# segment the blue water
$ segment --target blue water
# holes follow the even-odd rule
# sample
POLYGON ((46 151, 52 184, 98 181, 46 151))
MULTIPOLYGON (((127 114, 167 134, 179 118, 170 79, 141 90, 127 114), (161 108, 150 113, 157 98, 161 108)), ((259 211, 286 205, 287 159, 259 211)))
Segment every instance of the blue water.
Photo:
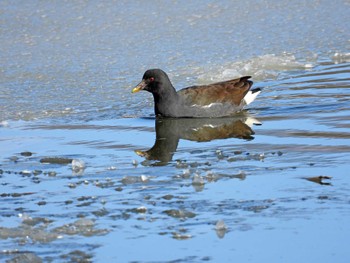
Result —
POLYGON ((128 1, 82 2, 1 1, 0 6, 0 153, 0 262, 156 262, 348 262, 350 182, 349 178, 350 136, 350 108, 349 104, 350 70, 348 13, 350 8, 348 1, 321 2, 317 1, 220 1, 132 2, 128 1), (251 75, 255 86, 264 88, 256 101, 244 112, 231 118, 213 119, 156 120, 153 115, 152 95, 145 93, 131 94, 131 89, 140 81, 145 69, 159 67, 167 72, 176 88, 219 81, 243 75, 251 75), (85 169, 74 170, 71 159, 85 162, 85 169), (48 157, 66 161, 62 164, 41 162, 48 157), (219 232, 215 224, 222 220, 227 227, 219 232))

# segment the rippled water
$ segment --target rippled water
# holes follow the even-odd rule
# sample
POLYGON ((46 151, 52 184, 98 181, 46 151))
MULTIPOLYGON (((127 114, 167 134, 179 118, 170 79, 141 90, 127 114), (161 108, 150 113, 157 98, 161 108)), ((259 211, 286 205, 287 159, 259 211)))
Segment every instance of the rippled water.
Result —
POLYGON ((231 262, 348 262, 350 203, 349 167, 350 147, 350 68, 348 16, 350 4, 346 1, 323 2, 319 1, 263 1, 249 2, 223 1, 219 3, 173 1, 132 2, 128 1, 90 2, 54 2, 26 1, 14 3, 3 0, 0 4, 1 29, 0 34, 1 113, 0 120, 0 260, 12 262, 231 262), (252 75, 255 87, 262 87, 263 91, 249 109, 233 117, 214 119, 155 119, 152 114, 153 104, 150 94, 142 93, 131 95, 131 88, 140 81, 144 70, 153 67, 165 68, 176 88, 222 80, 244 75, 252 75))

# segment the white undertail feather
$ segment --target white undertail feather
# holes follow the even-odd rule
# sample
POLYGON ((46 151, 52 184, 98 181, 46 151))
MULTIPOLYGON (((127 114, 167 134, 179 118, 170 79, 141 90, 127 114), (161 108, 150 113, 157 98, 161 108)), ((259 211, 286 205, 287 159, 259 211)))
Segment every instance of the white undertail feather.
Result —
POLYGON ((259 94, 260 94, 261 90, 259 89, 260 90, 255 90, 251 91, 253 90, 248 91, 248 92, 243 99, 245 103, 245 105, 248 105, 254 101, 259 94))

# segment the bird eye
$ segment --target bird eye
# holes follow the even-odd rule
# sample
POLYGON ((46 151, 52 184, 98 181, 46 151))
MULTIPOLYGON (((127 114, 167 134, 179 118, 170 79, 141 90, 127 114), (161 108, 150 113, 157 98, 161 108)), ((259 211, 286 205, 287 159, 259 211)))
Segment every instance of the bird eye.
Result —
POLYGON ((150 77, 149 80, 151 82, 155 81, 154 80, 154 77, 150 77))

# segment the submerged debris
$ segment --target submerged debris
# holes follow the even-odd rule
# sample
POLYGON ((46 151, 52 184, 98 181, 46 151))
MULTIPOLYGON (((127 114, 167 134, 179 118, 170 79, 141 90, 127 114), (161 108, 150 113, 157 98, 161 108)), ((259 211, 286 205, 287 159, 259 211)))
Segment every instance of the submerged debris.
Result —
POLYGON ((29 225, 27 226, 32 226, 40 224, 44 224, 46 225, 52 222, 54 222, 53 221, 43 217, 32 217, 25 213, 21 214, 18 214, 18 217, 22 220, 22 224, 29 225))
POLYGON ((6 261, 6 263, 42 263, 43 261, 42 259, 33 253, 23 253, 21 254, 20 254, 11 259, 6 261))
POLYGON ((143 214, 147 212, 147 208, 144 206, 139 206, 141 207, 131 209, 128 211, 135 213, 139 213, 143 214))
POLYGON ((33 155, 33 153, 28 151, 24 151, 26 152, 21 152, 20 155, 22 156, 29 157, 33 155))
POLYGON ((93 255, 92 257, 92 255, 80 250, 75 250, 67 254, 62 255, 61 258, 65 260, 65 262, 84 262, 89 263, 87 262, 92 262, 93 255))
POLYGON ((42 174, 42 171, 40 170, 33 170, 32 172, 34 176, 36 176, 42 174))
POLYGON ((147 183, 149 181, 149 177, 145 175, 140 175, 142 176, 127 176, 123 177, 123 180, 122 178, 121 182, 126 185, 128 184, 143 183, 147 183))
POLYGON ((60 164, 64 165, 72 163, 73 159, 69 158, 57 157, 45 157, 41 159, 40 160, 41 163, 54 164, 60 164))
POLYGON ((54 177, 58 174, 54 171, 48 171, 50 172, 46 172, 43 174, 50 176, 50 177, 54 177))
POLYGON ((333 178, 329 176, 316 176, 314 177, 307 177, 303 178, 305 179, 312 182, 317 183, 321 185, 331 185, 331 183, 329 182, 324 182, 324 180, 330 180, 333 178))
POLYGON ((161 197, 161 198, 166 200, 170 200, 174 198, 174 196, 170 194, 168 194, 161 197))
POLYGON ((20 159, 16 156, 12 156, 8 158, 9 160, 13 162, 16 162, 20 159))
POLYGON ((184 240, 192 238, 192 235, 188 234, 184 234, 176 232, 173 232, 172 235, 173 238, 179 240, 184 240))
POLYGON ((32 174, 32 172, 28 170, 24 170, 20 172, 21 175, 28 176, 32 174))
POLYGON ((26 214, 20 215, 22 222, 18 227, 8 228, 4 227, 0 227, 0 239, 14 238, 19 240, 23 244, 30 242, 48 243, 62 237, 60 234, 49 231, 47 227, 51 221, 45 218, 32 218, 26 214))
POLYGON ((169 209, 171 210, 166 210, 163 212, 169 216, 176 218, 184 219, 189 218, 193 218, 197 215, 195 213, 185 210, 169 209))
POLYGON ((109 231, 106 229, 96 229, 95 227, 95 223, 94 221, 90 219, 82 218, 83 219, 79 219, 73 223, 63 225, 63 226, 55 228, 53 231, 54 233, 70 235, 77 235, 90 236, 103 235, 108 233, 109 231))

